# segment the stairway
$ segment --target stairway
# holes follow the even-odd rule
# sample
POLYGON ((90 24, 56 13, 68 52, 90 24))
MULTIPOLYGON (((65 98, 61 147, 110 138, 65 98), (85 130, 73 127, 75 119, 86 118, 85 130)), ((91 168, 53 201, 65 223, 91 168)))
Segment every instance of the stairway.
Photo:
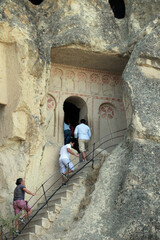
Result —
MULTIPOLYGON (((86 168, 81 169, 81 171, 76 173, 67 183, 66 185, 62 186, 62 188, 57 191, 55 195, 51 198, 47 205, 41 209, 28 225, 26 227, 18 237, 17 235, 16 240, 40 240, 42 235, 45 236, 46 232, 53 224, 53 223, 58 217, 58 215, 62 209, 66 206, 69 201, 74 193, 79 189, 85 180, 86 176, 89 171, 89 169, 92 169, 92 162, 89 163, 89 164, 84 167, 86 168)), ((109 155, 107 151, 103 150, 104 149, 97 148, 95 152, 98 156, 96 154, 95 161, 97 166, 102 164, 105 158, 109 155)), ((41 202, 39 202, 34 210, 32 210, 32 216, 36 213, 39 208, 44 204, 44 200, 41 202)), ((63 239, 63 237, 59 238, 59 234, 53 239, 58 240, 59 240, 63 239)), ((76 171, 84 165, 84 163, 79 163, 78 167, 76 171)), ((53 194, 54 190, 53 189, 51 193, 50 191, 50 196, 48 193, 47 199, 53 194)), ((8 238, 8 240, 15 239, 16 238, 11 237, 12 238, 8 238)), ((20 226, 23 227, 23 225, 20 226)))
MULTIPOLYGON (((89 165, 84 168, 86 169, 84 169, 78 173, 69 180, 66 185, 65 185, 53 196, 45 207, 38 212, 37 214, 18 237, 15 238, 18 240, 35 240, 40 239, 40 235, 41 235, 46 232, 44 231, 48 229, 49 229, 51 225, 61 210, 67 203, 67 201, 71 198, 73 193, 77 190, 84 181, 86 174, 88 168, 92 168, 90 163, 89 165)), ((36 209, 32 211, 32 215, 34 215, 38 209, 42 206, 44 202, 39 202, 36 209)), ((80 167, 84 164, 82 163, 78 165, 80 167)), ((9 238, 12 239, 14 238, 9 238)))

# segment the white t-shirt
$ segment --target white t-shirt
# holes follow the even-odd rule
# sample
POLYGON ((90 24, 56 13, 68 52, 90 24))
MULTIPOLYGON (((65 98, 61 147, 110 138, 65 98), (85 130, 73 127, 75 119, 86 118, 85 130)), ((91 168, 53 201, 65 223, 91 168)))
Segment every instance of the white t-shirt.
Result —
POLYGON ((63 146, 60 151, 60 159, 69 159, 70 155, 70 154, 67 150, 67 148, 71 149, 71 145, 69 144, 67 144, 63 146))

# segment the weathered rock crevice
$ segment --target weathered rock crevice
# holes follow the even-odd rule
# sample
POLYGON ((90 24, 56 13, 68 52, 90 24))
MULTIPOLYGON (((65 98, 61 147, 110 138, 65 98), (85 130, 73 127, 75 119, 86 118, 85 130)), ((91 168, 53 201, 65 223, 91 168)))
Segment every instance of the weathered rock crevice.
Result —
POLYGON ((86 190, 85 195, 80 202, 79 207, 77 214, 74 218, 75 221, 77 221, 81 219, 84 216, 86 208, 88 207, 91 202, 92 196, 92 194, 95 189, 95 185, 99 175, 100 168, 101 168, 103 164, 102 161, 98 164, 95 164, 93 169, 89 171, 85 180, 85 186, 86 190))

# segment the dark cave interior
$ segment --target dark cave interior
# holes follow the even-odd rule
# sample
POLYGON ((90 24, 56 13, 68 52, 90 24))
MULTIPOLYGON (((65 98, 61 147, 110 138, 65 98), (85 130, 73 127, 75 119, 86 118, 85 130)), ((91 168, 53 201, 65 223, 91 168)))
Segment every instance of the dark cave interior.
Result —
POLYGON ((124 0, 109 0, 109 3, 111 7, 114 14, 114 17, 120 19, 124 18, 125 16, 125 5, 124 0))

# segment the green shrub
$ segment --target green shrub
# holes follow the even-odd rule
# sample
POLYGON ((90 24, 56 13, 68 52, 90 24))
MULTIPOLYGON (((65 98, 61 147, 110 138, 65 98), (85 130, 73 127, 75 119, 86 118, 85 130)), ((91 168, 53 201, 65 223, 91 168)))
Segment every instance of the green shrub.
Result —
POLYGON ((0 239, 3 239, 4 236, 7 236, 15 234, 15 220, 19 217, 17 216, 12 217, 8 216, 4 217, 0 215, 0 237, 1 237, 0 239))

